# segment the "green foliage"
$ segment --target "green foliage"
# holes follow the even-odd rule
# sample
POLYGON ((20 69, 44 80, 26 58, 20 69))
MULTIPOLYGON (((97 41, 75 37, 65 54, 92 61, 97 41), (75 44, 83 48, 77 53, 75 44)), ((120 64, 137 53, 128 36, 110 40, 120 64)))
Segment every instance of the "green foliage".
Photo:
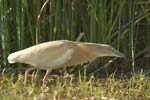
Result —
MULTIPOLYGON (((77 100, 86 99, 101 100, 105 99, 122 100, 130 99, 131 100, 146 100, 150 99, 150 93, 149 95, 150 89, 150 82, 149 77, 146 77, 143 73, 139 73, 136 75, 131 76, 133 77, 128 78, 124 75, 123 74, 120 78, 116 78, 116 77, 115 73, 114 73, 108 77, 99 79, 93 76, 88 77, 84 77, 79 74, 78 77, 72 75, 56 76, 51 76, 51 78, 49 78, 47 83, 46 86, 41 84, 43 82, 42 81, 41 77, 36 77, 36 82, 29 79, 28 83, 25 87, 23 84, 23 76, 20 74, 16 74, 19 76, 15 76, 15 74, 11 74, 11 75, 4 73, 1 80, 0 81, 0 96, 1 100, 23 100, 24 98, 27 100, 35 99, 36 100, 49 100, 56 99, 63 100, 67 99, 71 100, 72 99, 79 99, 77 100)), ((34 78, 33 75, 32 78, 34 78)))
MULTIPOLYGON (((148 1, 136 0, 131 1, 121 0, 60 0, 12 0, 14 1, 8 0, 0 0, 0 37, 1 45, 0 45, 2 49, 0 49, 1 61, 0 63, 3 68, 7 68, 9 66, 7 63, 7 57, 9 53, 40 43, 46 41, 62 39, 66 39, 76 41, 74 40, 80 41, 78 40, 85 41, 103 43, 107 43, 113 46, 123 53, 128 57, 126 63, 127 67, 132 67, 133 72, 137 67, 143 67, 149 65, 149 61, 146 62, 145 58, 143 58, 143 54, 146 52, 147 48, 150 44, 150 18, 149 13, 150 15, 150 10, 148 1), (137 66, 141 61, 144 62, 142 66, 137 66), (80 33, 84 33, 81 39, 80 35, 80 33)), ((108 62, 108 59, 101 59, 103 64, 108 62)), ((122 64, 118 65, 121 66, 122 64)))
MULTIPOLYGON (((0 0, 0 67, 1 69, 5 68, 7 73, 9 74, 3 73, 0 79, 0 96, 1 100, 20 100, 26 98, 27 100, 36 99, 98 99, 129 99, 133 100, 135 99, 148 100, 150 96, 150 84, 149 77, 147 77, 149 74, 150 58, 144 58, 144 54, 150 49, 150 7, 149 0, 0 0), (127 59, 108 58, 99 58, 89 64, 83 65, 79 67, 80 71, 77 77, 71 75, 63 77, 59 76, 49 79, 46 87, 42 86, 42 78, 37 75, 35 78, 33 73, 32 76, 32 80, 29 78, 27 86, 23 86, 23 76, 19 70, 19 74, 11 74, 11 72, 18 70, 11 66, 9 70, 9 65, 7 62, 7 56, 12 52, 43 42, 48 41, 57 40, 60 39, 66 39, 76 41, 81 41, 102 43, 106 43, 111 45, 116 48, 127 56, 127 59), (139 69, 144 69, 144 70, 143 73, 135 73, 139 69), (121 77, 117 78, 114 73, 118 72, 121 77), (102 77, 104 74, 106 78, 99 78, 99 73, 102 77), (132 71, 132 77, 128 77, 130 73, 127 73, 132 71), (124 72, 128 74, 125 78, 124 72), (96 77, 93 76, 93 73, 96 73, 96 77), (147 75, 143 74, 144 73, 148 74, 147 75)), ((13 65, 17 68, 23 69, 22 64, 18 65, 13 65)), ((68 71, 74 71, 78 72, 75 67, 68 71)))

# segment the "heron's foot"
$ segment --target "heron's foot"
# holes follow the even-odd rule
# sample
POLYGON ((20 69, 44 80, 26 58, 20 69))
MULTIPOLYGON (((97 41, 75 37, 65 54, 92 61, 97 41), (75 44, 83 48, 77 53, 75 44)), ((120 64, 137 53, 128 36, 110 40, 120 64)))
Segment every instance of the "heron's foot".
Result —
POLYGON ((24 85, 26 85, 27 81, 27 77, 29 72, 32 70, 36 69, 38 67, 30 67, 32 68, 28 68, 25 72, 25 73, 24 85))
POLYGON ((25 77, 24 82, 24 87, 27 83, 27 79, 25 77))
POLYGON ((45 86, 48 80, 48 75, 46 75, 46 77, 45 75, 42 81, 44 86, 45 83, 45 86))
POLYGON ((46 73, 42 81, 43 81, 43 85, 47 85, 46 84, 48 77, 49 73, 53 70, 51 69, 47 69, 46 73))

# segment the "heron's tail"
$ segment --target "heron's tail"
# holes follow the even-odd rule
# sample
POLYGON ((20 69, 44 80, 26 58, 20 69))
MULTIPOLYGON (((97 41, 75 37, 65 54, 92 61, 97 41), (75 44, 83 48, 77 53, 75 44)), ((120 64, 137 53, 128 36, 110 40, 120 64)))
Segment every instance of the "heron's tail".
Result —
POLYGON ((17 51, 19 52, 16 52, 9 54, 8 58, 7 58, 9 63, 16 63, 17 62, 19 57, 21 53, 21 51, 17 51))

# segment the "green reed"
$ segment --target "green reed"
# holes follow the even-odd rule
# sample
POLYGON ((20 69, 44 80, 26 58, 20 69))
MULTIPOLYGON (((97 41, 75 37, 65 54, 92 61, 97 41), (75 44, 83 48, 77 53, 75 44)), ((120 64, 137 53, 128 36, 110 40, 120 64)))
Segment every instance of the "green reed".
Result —
MULTIPOLYGON (((4 67, 8 67, 7 61, 7 57, 9 53, 37 44, 42 42, 61 39, 66 39, 75 41, 76 40, 102 43, 106 43, 111 45, 127 56, 127 61, 121 60, 126 63, 125 67, 132 67, 133 72, 135 70, 138 64, 138 59, 144 60, 143 56, 145 52, 147 47, 149 47, 150 43, 150 31, 149 27, 150 17, 150 10, 149 5, 146 1, 138 0, 140 1, 133 0, 135 1, 118 0, 120 1, 114 0, 81 0, 83 1, 77 0, 41 0, 12 0, 14 1, 6 0, 0 0, 0 31, 1 39, 0 37, 1 44, 1 48, 0 52, 1 56, 1 60, 0 64, 4 67), (81 33, 84 33, 84 35, 81 36, 81 33)), ((100 64, 100 66, 108 62, 109 59, 105 59, 101 58, 101 62, 97 61, 96 67, 95 71, 100 64)))

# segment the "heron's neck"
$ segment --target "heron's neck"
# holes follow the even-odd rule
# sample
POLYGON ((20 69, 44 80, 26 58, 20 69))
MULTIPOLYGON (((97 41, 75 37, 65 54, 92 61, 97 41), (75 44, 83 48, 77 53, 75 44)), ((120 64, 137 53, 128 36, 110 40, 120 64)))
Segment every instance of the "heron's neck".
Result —
POLYGON ((105 56, 107 55, 106 51, 107 52, 103 47, 103 46, 98 45, 100 44, 92 43, 79 43, 79 46, 85 51, 90 53, 93 57, 105 56))

